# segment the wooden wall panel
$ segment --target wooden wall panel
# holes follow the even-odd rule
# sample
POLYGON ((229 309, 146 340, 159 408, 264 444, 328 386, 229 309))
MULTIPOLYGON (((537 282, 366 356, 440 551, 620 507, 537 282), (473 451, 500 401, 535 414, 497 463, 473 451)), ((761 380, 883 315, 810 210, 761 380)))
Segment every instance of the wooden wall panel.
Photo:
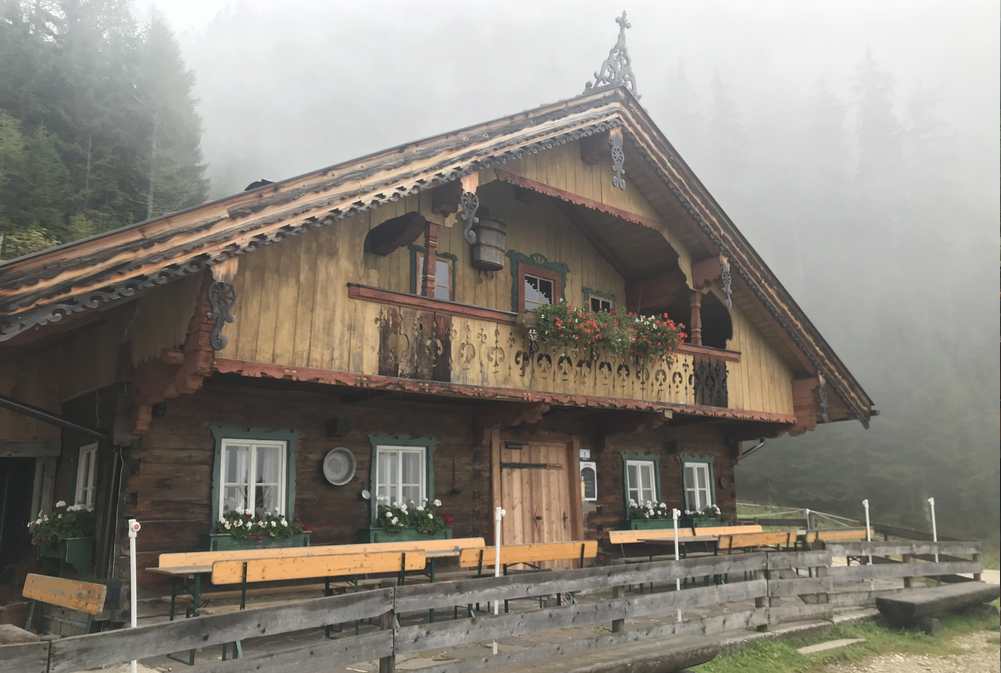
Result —
POLYGON ((155 288, 138 300, 129 333, 131 338, 131 361, 134 366, 160 355, 164 349, 176 348, 184 344, 192 315, 203 280, 202 274, 195 274, 161 287, 155 288))
POLYGON ((727 362, 728 378, 728 399, 730 408, 790 414, 794 414, 792 390, 793 371, 742 313, 735 306, 731 313, 733 337, 728 343, 728 348, 742 352, 740 362, 727 362))
MULTIPOLYGON (((378 373, 379 323, 385 316, 384 305, 347 298, 347 283, 356 283, 409 293, 413 274, 410 249, 406 245, 383 257, 363 252, 365 236, 380 223, 408 212, 420 212, 432 218, 430 194, 407 198, 266 247, 243 257, 235 281, 237 296, 234 323, 225 327, 229 342, 218 357, 298 367, 311 367, 368 374, 378 373)), ((568 366, 556 353, 551 362, 525 361, 523 332, 518 328, 455 317, 451 333, 451 382, 693 404, 687 385, 692 359, 680 354, 671 366, 656 364, 638 373, 634 362, 616 361, 600 372, 574 358, 568 366)), ((598 253, 569 216, 560 201, 533 193, 520 197, 512 185, 496 180, 486 171, 479 190, 482 205, 508 225, 508 250, 539 255, 567 266, 564 295, 571 304, 582 303, 584 287, 606 292, 624 303, 625 283, 620 274, 598 253)), ((742 351, 741 362, 728 365, 731 406, 746 410, 792 414, 791 371, 746 320, 735 312, 732 348, 742 351)), ((608 166, 583 164, 576 143, 505 165, 505 170, 655 220, 657 213, 632 185, 621 191, 610 186, 608 166)), ((455 302, 512 311, 512 264, 497 272, 480 272, 472 268, 470 247, 464 242, 460 225, 440 227, 438 250, 455 256, 455 302)), ((675 242, 683 267, 690 266, 689 254, 675 242)))

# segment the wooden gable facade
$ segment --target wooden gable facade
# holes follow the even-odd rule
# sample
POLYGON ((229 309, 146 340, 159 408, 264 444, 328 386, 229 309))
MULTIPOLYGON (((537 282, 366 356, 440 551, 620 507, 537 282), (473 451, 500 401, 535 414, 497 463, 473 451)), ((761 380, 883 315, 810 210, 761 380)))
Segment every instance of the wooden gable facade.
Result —
MULTIPOLYGON (((616 87, 393 149, 0 266, 0 460, 9 474, 23 481, 11 522, 86 494, 98 517, 90 562, 79 573, 108 579, 126 572, 124 521, 141 520, 140 567, 152 566, 159 553, 207 549, 215 520, 234 503, 273 508, 302 521, 315 545, 381 539, 373 502, 380 493, 442 500, 453 517, 452 535, 491 537, 493 507, 505 506, 507 542, 537 542, 599 536, 628 524, 628 500, 651 498, 687 510, 715 504, 726 518, 736 515, 734 468, 744 441, 809 430, 819 422, 856 418, 866 424, 875 410, 866 394, 627 91, 616 87), (688 325, 693 338, 670 357, 650 362, 533 348, 526 337, 525 277, 544 278, 554 300, 641 312, 667 312, 688 325), (472 193, 478 202, 478 224, 504 230, 499 270, 476 268, 462 200, 472 193), (324 476, 324 460, 333 448, 348 449, 355 465, 355 478, 335 487, 324 476), (431 281, 422 262, 430 248, 437 264, 431 281)), ((15 570, 32 565, 20 532, 2 561, 15 570)))

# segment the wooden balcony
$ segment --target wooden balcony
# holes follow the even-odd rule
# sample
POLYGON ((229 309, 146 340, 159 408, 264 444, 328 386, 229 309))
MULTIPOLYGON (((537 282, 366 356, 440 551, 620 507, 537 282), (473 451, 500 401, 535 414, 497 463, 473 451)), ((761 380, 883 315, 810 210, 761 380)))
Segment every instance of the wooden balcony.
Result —
POLYGON ((739 362, 740 353, 686 345, 669 357, 643 362, 607 354, 531 348, 524 328, 513 313, 426 298, 357 285, 348 286, 351 298, 383 304, 375 321, 378 327, 378 375, 496 389, 512 392, 525 391, 524 400, 532 399, 534 393, 553 394, 591 406, 648 408, 673 405, 727 408, 729 401, 729 363, 739 362))

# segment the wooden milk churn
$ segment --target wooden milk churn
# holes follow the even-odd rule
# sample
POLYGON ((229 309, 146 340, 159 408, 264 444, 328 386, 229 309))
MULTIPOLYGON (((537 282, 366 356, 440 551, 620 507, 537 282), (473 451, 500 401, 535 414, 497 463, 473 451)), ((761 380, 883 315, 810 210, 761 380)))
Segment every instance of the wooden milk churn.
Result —
POLYGON ((475 268, 487 271, 496 271, 503 268, 507 251, 506 234, 506 224, 500 220, 491 216, 481 207, 477 223, 474 227, 477 242, 472 245, 472 263, 475 268))

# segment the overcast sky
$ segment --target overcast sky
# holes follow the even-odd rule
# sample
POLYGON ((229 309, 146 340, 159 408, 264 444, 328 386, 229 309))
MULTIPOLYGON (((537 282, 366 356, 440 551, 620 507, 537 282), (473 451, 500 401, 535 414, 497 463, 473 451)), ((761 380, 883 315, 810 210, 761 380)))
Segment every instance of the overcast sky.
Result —
MULTIPOLYGON (((387 146, 578 94, 614 42, 620 3, 549 0, 541 2, 425 1, 330 2, 242 0, 138 0, 140 15, 154 3, 179 34, 189 65, 195 69, 206 133, 204 145, 216 193, 233 190, 258 177, 253 170, 266 170, 266 178, 279 179, 387 146), (253 149, 244 144, 250 131, 257 131, 253 149)), ((893 75, 900 100, 921 89, 934 90, 942 100, 941 112, 978 143, 997 138, 999 3, 973 0, 763 1, 673 0, 669 2, 633 2, 627 7, 632 25, 628 42, 643 102, 655 117, 673 92, 664 87, 666 71, 680 62, 699 87, 721 76, 738 104, 782 99, 814 87, 821 77, 849 97, 853 72, 866 50, 893 75)))

